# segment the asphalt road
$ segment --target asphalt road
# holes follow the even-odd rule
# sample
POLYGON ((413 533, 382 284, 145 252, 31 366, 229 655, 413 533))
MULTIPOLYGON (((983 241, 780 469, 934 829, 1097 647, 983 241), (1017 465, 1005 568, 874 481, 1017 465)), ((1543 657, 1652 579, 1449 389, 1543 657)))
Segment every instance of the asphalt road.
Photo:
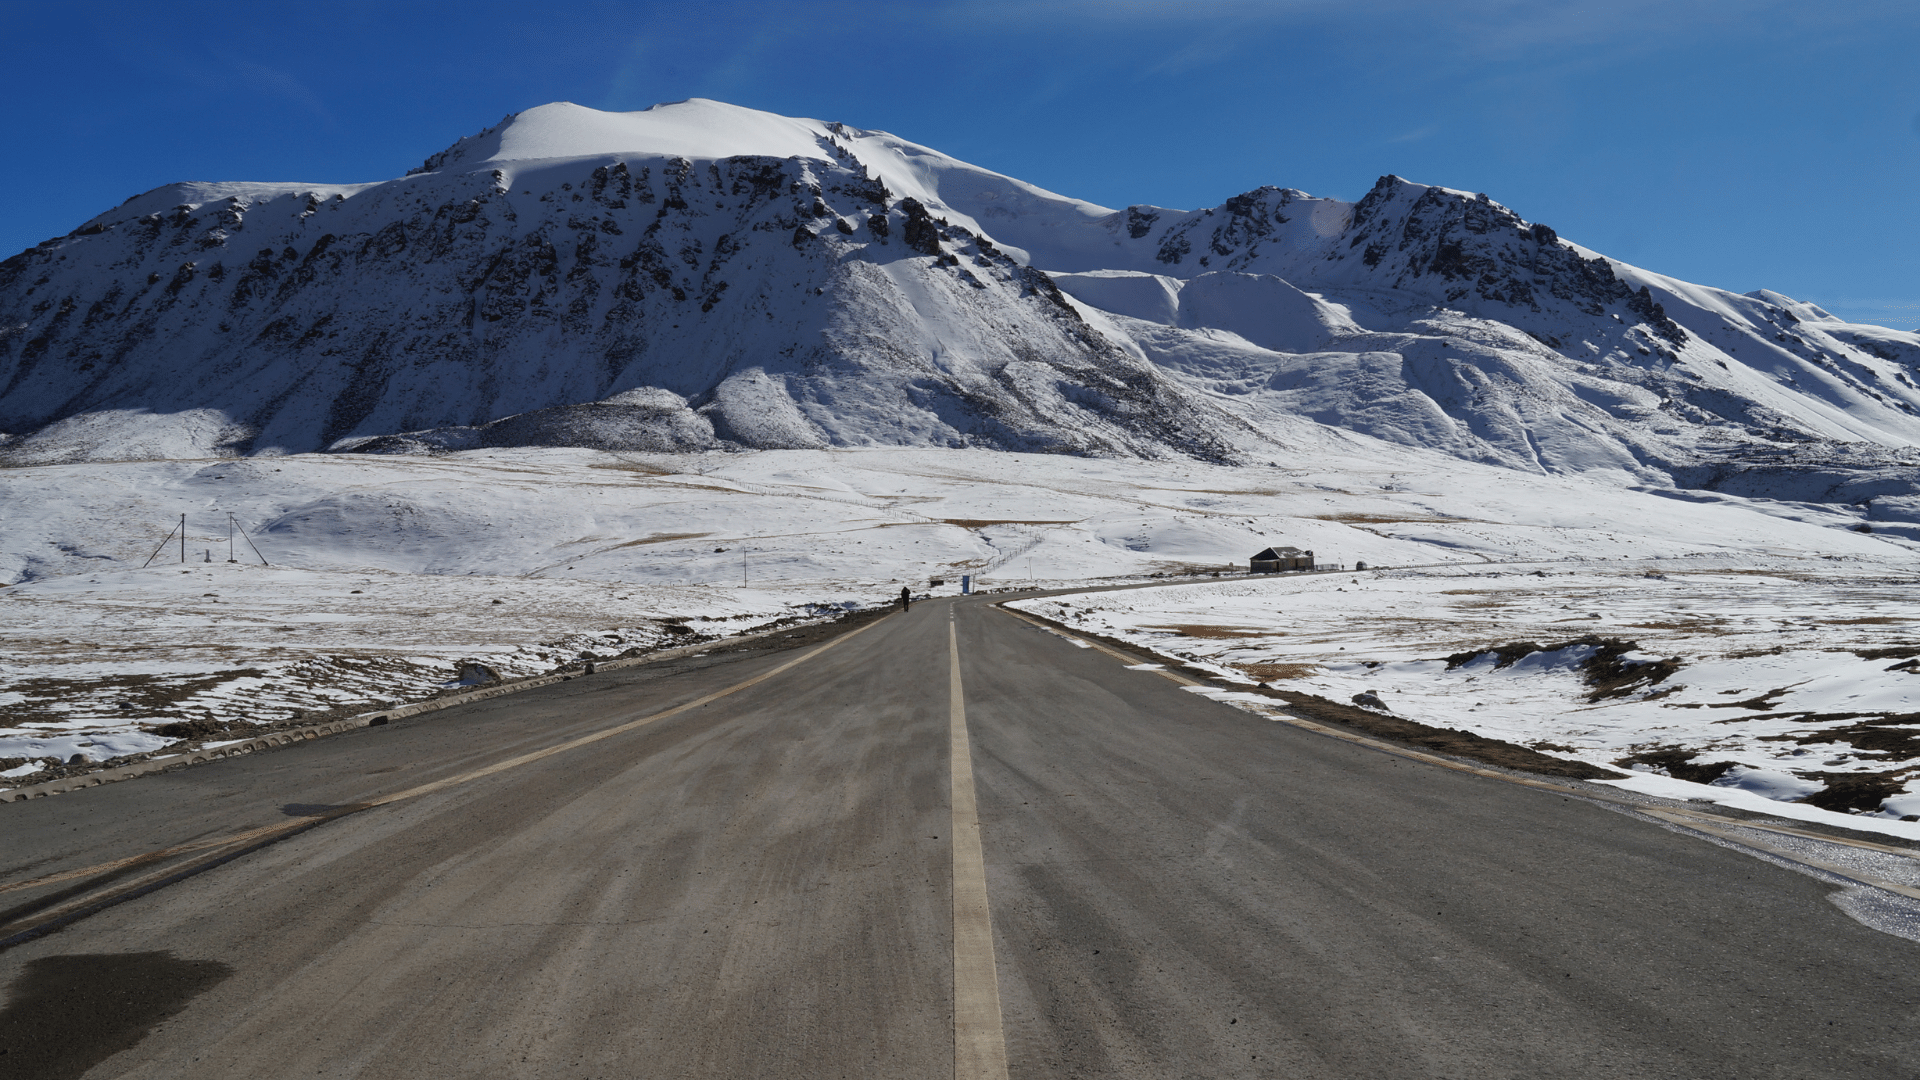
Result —
POLYGON ((0 1077, 948 1077, 966 1075, 1165 1077, 1911 1077, 1920 1074, 1920 946, 1861 927, 1827 901, 1827 884, 1580 800, 1422 764, 1250 716, 974 602, 925 602, 825 648, 750 649, 613 672, 243 758, 0 808, 0 937, 118 891, 148 891, 0 952, 0 1077))

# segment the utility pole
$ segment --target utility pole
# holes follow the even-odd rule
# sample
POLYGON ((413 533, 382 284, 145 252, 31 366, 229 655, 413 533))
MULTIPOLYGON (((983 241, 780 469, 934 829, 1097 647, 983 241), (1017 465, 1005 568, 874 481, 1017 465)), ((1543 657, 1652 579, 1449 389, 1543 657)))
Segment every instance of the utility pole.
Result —
POLYGON ((186 514, 181 514, 180 529, 180 563, 185 565, 185 546, 186 532, 185 528, 186 514))
POLYGON ((234 532, 235 528, 234 515, 229 512, 229 557, 228 562, 233 563, 237 562, 234 556, 234 532))

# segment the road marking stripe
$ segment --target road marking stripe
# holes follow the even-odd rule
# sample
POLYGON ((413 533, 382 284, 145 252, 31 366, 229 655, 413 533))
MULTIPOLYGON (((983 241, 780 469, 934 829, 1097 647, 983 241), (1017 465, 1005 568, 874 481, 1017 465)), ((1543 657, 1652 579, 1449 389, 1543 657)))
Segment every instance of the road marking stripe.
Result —
POLYGON ((703 706, 751 687, 799 665, 886 620, 889 616, 883 617, 833 639, 819 647, 759 675, 681 705, 547 748, 522 755, 482 768, 367 801, 365 805, 371 807, 385 805, 438 791, 492 775, 609 738, 703 706))
POLYGON ((1920 853, 1912 849, 1857 839, 1834 836, 1809 830, 1774 824, 1763 824, 1692 809, 1667 809, 1662 813, 1713 822, 1718 824, 1781 834, 1916 859, 1920 859, 1920 853))
POLYGON ((954 1080, 1006 1080, 1008 1073, 991 924, 964 701, 956 628, 950 607, 950 742, 954 1003, 954 1080))
MULTIPOLYGON (((484 689, 434 698, 386 709, 374 709, 339 721, 305 726, 225 745, 212 750, 190 751, 148 759, 128 765, 23 787, 0 789, 0 805, 79 790, 151 774, 184 765, 197 764, 345 732, 397 719, 522 692, 571 680, 575 674, 558 674, 520 679, 484 689)), ((709 642, 652 652, 639 656, 596 662, 597 670, 606 671, 646 665, 687 655, 705 655, 694 649, 711 649, 715 643, 709 642)), ((786 628, 778 627, 732 637, 729 642, 747 642, 766 638, 786 628)))
MULTIPOLYGON (((799 665, 886 620, 886 615, 759 675, 675 707, 482 768, 362 802, 341 806, 316 817, 256 828, 229 836, 150 852, 91 867, 0 885, 0 893, 100 874, 193 851, 247 844, 246 852, 339 817, 446 789, 606 739, 705 705, 751 687, 799 665)), ((164 871, 159 875, 112 892, 104 902, 97 893, 36 914, 41 922, 0 941, 0 949, 72 919, 78 914, 88 914, 150 890, 153 881, 170 882, 225 862, 245 851, 220 856, 185 871, 164 871)))

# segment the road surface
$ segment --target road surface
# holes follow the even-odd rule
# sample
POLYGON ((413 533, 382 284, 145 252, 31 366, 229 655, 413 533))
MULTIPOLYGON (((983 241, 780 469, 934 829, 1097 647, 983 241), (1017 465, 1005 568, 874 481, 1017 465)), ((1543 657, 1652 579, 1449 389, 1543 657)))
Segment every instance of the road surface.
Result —
POLYGON ((0 1077, 783 1077, 1411 1077, 1910 1077, 1920 1074, 1920 945, 1869 930, 1835 909, 1822 882, 1589 802, 1424 764, 1254 717, 973 601, 924 602, 838 638, 746 649, 611 672, 251 756, 0 808, 0 937, 119 893, 141 893, 0 952, 0 1077))

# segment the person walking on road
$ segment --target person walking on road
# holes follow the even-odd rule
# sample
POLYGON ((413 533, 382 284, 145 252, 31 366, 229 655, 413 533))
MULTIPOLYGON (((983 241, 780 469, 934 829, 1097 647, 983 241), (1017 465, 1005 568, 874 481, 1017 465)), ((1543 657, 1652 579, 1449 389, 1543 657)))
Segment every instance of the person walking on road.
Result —
POLYGON ((911 596, 909 587, 903 586, 899 599, 902 612, 909 610, 911 596))

